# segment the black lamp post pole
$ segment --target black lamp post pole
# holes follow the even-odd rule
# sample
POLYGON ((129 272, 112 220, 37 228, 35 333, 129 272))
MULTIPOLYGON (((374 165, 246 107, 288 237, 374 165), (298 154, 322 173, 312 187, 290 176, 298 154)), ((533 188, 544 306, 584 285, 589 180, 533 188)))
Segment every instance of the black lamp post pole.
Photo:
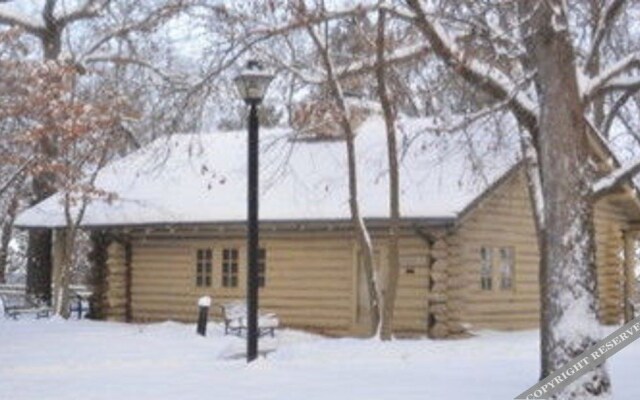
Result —
POLYGON ((248 140, 248 225, 247 248, 248 271, 247 276, 247 362, 250 362, 257 358, 258 352, 258 249, 259 243, 258 220, 258 190, 259 186, 258 171, 259 157, 258 118, 258 101, 250 101, 250 112, 248 122, 249 137, 248 140))

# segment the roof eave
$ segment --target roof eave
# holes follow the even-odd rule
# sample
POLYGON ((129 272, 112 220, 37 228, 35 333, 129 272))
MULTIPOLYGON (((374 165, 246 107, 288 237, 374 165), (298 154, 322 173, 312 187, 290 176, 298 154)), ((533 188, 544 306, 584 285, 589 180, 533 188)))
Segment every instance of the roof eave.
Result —
MULTIPOLYGON (((247 222, 243 220, 236 220, 234 221, 177 221, 136 223, 92 224, 80 224, 81 229, 92 230, 111 229, 116 230, 131 229, 180 228, 191 227, 218 226, 223 226, 231 228, 244 228, 247 222)), ((260 225, 269 228, 279 229, 280 228, 284 229, 301 226, 316 227, 329 227, 338 228, 343 227, 350 228, 353 223, 351 219, 339 218, 333 219, 260 219, 260 225)), ((457 218, 453 216, 433 216, 431 217, 413 217, 401 218, 401 227, 445 227, 454 225, 457 218)), ((364 218, 366 225, 371 229, 388 227, 390 220, 389 218, 376 217, 374 218, 364 218)), ((28 230, 35 229, 64 229, 65 225, 48 225, 16 224, 15 228, 28 230)))

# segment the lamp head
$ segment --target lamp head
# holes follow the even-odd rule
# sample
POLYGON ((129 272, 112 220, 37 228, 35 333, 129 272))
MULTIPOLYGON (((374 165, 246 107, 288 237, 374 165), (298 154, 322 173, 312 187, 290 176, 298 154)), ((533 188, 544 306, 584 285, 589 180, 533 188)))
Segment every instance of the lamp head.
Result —
POLYGON ((267 71, 266 72, 258 61, 254 60, 251 60, 247 62, 246 66, 234 80, 234 82, 240 95, 248 104, 255 103, 260 103, 264 97, 268 87, 274 76, 267 71))

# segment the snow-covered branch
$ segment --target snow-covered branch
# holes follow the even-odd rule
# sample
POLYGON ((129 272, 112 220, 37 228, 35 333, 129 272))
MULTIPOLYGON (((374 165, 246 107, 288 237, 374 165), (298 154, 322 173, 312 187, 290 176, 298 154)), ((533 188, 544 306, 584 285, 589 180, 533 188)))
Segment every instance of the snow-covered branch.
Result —
POLYGON ((5 25, 21 27, 26 31, 32 34, 39 34, 44 28, 44 23, 43 21, 28 17, 9 5, 5 4, 0 4, 0 25, 5 25))
POLYGON ((583 99, 590 100, 612 90, 624 90, 639 84, 640 77, 636 77, 620 76, 635 68, 640 68, 640 52, 634 52, 616 62, 591 79, 584 78, 583 88, 582 86, 583 99))
POLYGON ((111 0, 86 0, 84 3, 68 11, 58 12, 55 13, 56 20, 62 25, 65 25, 83 19, 93 18, 99 15, 100 11, 107 7, 111 0))
POLYGON ((515 84, 511 78, 497 68, 471 54, 467 54, 457 46, 455 38, 450 37, 441 24, 430 17, 423 7, 423 3, 418 0, 407 0, 409 5, 415 14, 414 20, 418 28, 429 41, 434 52, 464 79, 480 88, 495 99, 499 101, 507 101, 509 107, 520 122, 532 132, 537 132, 537 108, 534 102, 515 84))
POLYGON ((621 184, 640 172, 640 159, 632 161, 626 165, 616 169, 606 176, 595 182, 592 187, 592 192, 595 197, 599 197, 616 189, 621 184))
POLYGON ((427 132, 457 133, 467 128, 474 123, 488 116, 496 113, 507 108, 506 102, 499 102, 487 106, 473 113, 457 114, 453 114, 449 115, 445 118, 435 117, 433 120, 421 125, 421 130, 427 132))
POLYGON ((276 66, 292 74, 302 81, 308 84, 320 85, 326 81, 326 78, 324 74, 316 69, 312 66, 307 66, 303 69, 299 68, 293 63, 289 62, 276 54, 267 53, 254 49, 259 54, 263 56, 276 66))
POLYGON ((612 22, 627 1, 628 0, 613 0, 610 4, 609 3, 600 14, 592 40, 591 46, 585 60, 584 71, 586 72, 597 57, 601 44, 607 33, 611 29, 612 22))
POLYGON ((636 90, 630 89, 623 93, 613 104, 610 108, 601 129, 604 136, 607 137, 609 136, 609 132, 615 118, 620 117, 620 110, 627 102, 630 99, 640 90, 640 84, 634 89, 636 90))
POLYGON ((259 27, 250 31, 250 35, 265 36, 275 36, 291 32, 300 29, 304 29, 310 26, 321 24, 334 20, 339 20, 361 16, 368 14, 377 10, 379 6, 374 3, 369 5, 358 4, 354 6, 328 11, 326 9, 314 10, 308 10, 304 13, 298 13, 297 18, 294 20, 281 25, 275 26, 259 27))
MULTIPOLYGON (((399 48, 385 55, 383 62, 384 67, 389 67, 413 61, 426 55, 430 49, 430 45, 422 43, 399 48)), ((294 66, 278 57, 272 56, 270 58, 272 62, 298 77, 305 82, 313 84, 321 84, 325 82, 326 78, 322 72, 312 68, 312 70, 303 70, 294 66)), ((376 66, 376 61, 374 57, 370 57, 352 63, 348 65, 336 72, 336 78, 340 80, 360 75, 374 73, 376 66)))
MULTIPOLYGON (((387 67, 412 61, 418 58, 423 57, 430 51, 431 47, 428 43, 420 43, 398 48, 385 55, 383 62, 383 66, 387 67)), ((366 73, 371 73, 374 71, 376 64, 376 60, 372 57, 352 64, 338 73, 337 76, 341 79, 366 73)))

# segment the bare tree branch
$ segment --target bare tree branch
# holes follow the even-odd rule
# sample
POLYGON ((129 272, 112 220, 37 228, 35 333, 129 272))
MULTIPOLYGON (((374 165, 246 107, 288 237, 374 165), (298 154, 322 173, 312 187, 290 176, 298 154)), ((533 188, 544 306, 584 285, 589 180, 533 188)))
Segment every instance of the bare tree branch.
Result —
MULTIPOLYGON (((363 257, 363 264, 368 288, 372 334, 380 321, 380 312, 377 293, 375 274, 373 267, 373 258, 372 241, 361 214, 358 199, 355 145, 355 135, 351 124, 349 110, 346 104, 342 88, 335 74, 335 68, 328 45, 318 36, 313 25, 306 24, 306 29, 318 51, 327 75, 327 83, 330 88, 332 96, 339 110, 339 122, 345 137, 348 165, 349 201, 352 220, 363 257)), ((300 10, 300 15, 307 15, 307 9, 303 0, 299 2, 300 10)))
POLYGON ((415 14, 414 21, 417 27, 430 42, 434 52, 466 81, 478 87, 498 101, 506 101, 510 109, 514 114, 519 122, 535 135, 538 129, 538 117, 535 104, 517 86, 512 79, 496 68, 470 55, 466 54, 457 47, 453 38, 449 37, 440 24, 429 17, 423 8, 421 0, 406 0, 415 14))
POLYGON ((14 172, 12 176, 10 176, 6 182, 0 186, 0 197, 7 190, 11 187, 11 186, 26 170, 30 166, 34 159, 33 155, 26 161, 14 172))
POLYGON ((621 109, 627 102, 630 99, 640 90, 640 85, 637 86, 628 90, 618 98, 610 108, 609 112, 601 128, 602 133, 606 137, 608 137, 612 124, 616 117, 618 117, 621 109))
POLYGON ((378 19, 376 46, 376 64, 375 73, 377 85, 377 91, 382 107, 385 124, 387 140, 387 150, 389 169, 389 209, 390 223, 389 227, 388 264, 387 278, 382 293, 381 299, 382 305, 380 333, 381 340, 391 340, 399 274, 399 235, 400 213, 400 200, 398 156, 396 138, 396 114, 387 85, 385 66, 383 61, 385 57, 385 37, 386 15, 385 9, 380 9, 378 19))
POLYGON ((100 12, 108 6, 111 0, 86 0, 82 5, 70 11, 61 13, 60 15, 56 15, 56 19, 62 25, 66 25, 82 19, 89 19, 98 16, 100 12))
POLYGON ((114 55, 112 56, 100 56, 85 58, 84 63, 110 63, 118 65, 136 65, 148 69, 165 81, 169 83, 177 83, 179 77, 170 75, 148 62, 143 60, 132 57, 114 55))
POLYGON ((610 30, 613 21, 627 1, 628 0, 613 0, 600 15, 593 37, 591 47, 585 60, 584 71, 588 71, 590 69, 591 65, 597 58, 602 41, 610 30))
POLYGON ((622 74, 627 73, 632 69, 636 68, 640 68, 640 52, 634 52, 619 60, 604 70, 599 74, 586 82, 586 87, 582 88, 583 98, 587 101, 611 91, 628 89, 640 83, 640 77, 621 77, 622 74))

